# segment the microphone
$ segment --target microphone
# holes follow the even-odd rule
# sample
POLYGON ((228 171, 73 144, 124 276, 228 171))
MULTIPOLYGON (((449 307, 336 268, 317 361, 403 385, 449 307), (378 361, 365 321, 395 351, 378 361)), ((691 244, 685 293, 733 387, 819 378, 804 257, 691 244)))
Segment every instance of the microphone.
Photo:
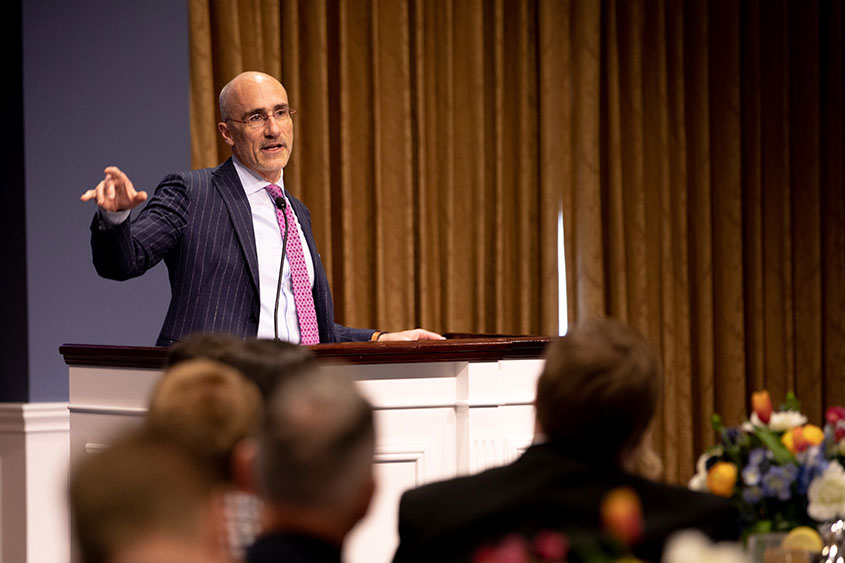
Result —
POLYGON ((280 196, 274 200, 277 209, 281 210, 284 220, 284 227, 283 241, 280 265, 274 311, 274 322, 275 340, 279 342, 278 323, 278 313, 283 273, 283 269, 286 253, 286 247, 288 232, 288 220, 286 214, 287 203, 284 197, 280 196))

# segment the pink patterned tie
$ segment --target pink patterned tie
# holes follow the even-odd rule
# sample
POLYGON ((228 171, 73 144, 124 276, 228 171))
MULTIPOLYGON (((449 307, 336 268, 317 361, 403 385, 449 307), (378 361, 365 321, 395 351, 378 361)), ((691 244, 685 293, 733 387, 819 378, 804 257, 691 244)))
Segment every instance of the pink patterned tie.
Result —
MULTIPOLYGON (((289 227, 286 252, 290 270, 295 304, 300 327, 301 343, 307 345, 319 343, 319 331, 309 276, 304 256, 297 223, 292 209, 289 203, 284 207, 289 227)), ((270 184, 266 188, 274 200, 279 197, 284 197, 281 188, 274 184, 270 184)), ((284 237, 285 222, 281 211, 277 208, 276 212, 282 235, 284 237)))

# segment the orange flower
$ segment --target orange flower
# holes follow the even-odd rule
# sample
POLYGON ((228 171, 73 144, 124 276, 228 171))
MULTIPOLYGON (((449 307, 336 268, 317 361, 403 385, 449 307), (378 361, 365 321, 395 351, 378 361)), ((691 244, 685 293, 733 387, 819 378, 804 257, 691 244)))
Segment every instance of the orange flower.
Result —
POLYGON ((714 464, 707 473, 707 486, 709 491, 717 495, 725 497, 730 497, 733 493, 737 478, 737 467, 733 463, 721 461, 714 464))
POLYGON ((803 427, 802 432, 803 438, 808 442, 810 446, 820 445, 824 440, 824 434, 823 430, 819 427, 811 424, 808 424, 803 427))
POLYGON ((762 390, 763 391, 753 392, 751 400, 753 412, 756 413, 759 420, 765 424, 769 423, 773 409, 770 397, 768 391, 762 390))
POLYGON ((618 488, 609 492, 602 501, 601 510, 602 520, 606 529, 624 544, 629 546, 633 544, 640 538, 643 528, 643 520, 641 503, 635 492, 629 488, 618 488))
POLYGON ((812 424, 808 424, 793 429, 784 433, 780 440, 784 446, 793 454, 805 451, 808 447, 818 445, 822 443, 824 439, 824 434, 821 428, 812 424))

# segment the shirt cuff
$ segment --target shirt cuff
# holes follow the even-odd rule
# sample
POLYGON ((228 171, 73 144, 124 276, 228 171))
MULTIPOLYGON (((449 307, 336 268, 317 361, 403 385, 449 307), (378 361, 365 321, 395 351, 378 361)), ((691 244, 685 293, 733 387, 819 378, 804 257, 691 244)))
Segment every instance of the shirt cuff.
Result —
POLYGON ((131 210, 109 211, 102 208, 99 208, 100 217, 102 222, 106 228, 117 226, 124 222, 130 215, 131 210))

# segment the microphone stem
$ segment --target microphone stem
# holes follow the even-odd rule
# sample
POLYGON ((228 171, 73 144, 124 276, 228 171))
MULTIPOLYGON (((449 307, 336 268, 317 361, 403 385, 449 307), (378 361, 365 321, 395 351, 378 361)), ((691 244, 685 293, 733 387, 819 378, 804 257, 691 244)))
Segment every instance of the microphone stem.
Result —
POLYGON ((286 214, 286 210, 287 202, 283 197, 279 197, 274 200, 277 208, 281 210, 284 221, 284 230, 282 243, 282 249, 275 303, 274 314, 274 326, 275 340, 279 341, 278 320, 278 314, 284 266, 286 251, 286 247, 288 232, 288 220, 286 214))

